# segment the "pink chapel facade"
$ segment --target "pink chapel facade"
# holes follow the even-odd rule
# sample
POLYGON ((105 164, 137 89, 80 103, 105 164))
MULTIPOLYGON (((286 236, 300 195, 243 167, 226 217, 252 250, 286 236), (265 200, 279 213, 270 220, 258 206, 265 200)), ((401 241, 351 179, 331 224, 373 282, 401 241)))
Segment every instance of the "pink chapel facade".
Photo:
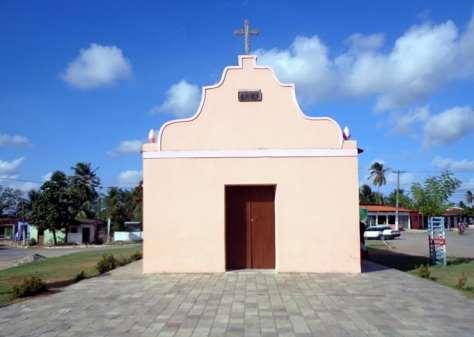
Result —
POLYGON ((195 115, 191 118, 171 121, 164 124, 158 134, 142 147, 144 204, 144 252, 143 269, 145 273, 166 272, 217 272, 245 268, 261 268, 284 272, 337 272, 360 273, 360 261, 358 187, 358 151, 356 141, 346 139, 338 123, 328 117, 306 117, 297 102, 293 85, 280 83, 271 68, 257 65, 255 55, 239 56, 238 66, 226 67, 218 84, 203 88, 201 103, 195 115))

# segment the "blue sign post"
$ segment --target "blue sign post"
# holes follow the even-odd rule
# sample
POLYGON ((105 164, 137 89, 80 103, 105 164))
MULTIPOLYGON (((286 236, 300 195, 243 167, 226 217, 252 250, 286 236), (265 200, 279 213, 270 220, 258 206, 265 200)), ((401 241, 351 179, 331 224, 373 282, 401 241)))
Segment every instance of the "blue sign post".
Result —
POLYGON ((428 224, 429 244, 429 248, 430 254, 431 264, 436 265, 441 265, 446 266, 447 261, 446 240, 446 234, 443 217, 431 217, 428 224))

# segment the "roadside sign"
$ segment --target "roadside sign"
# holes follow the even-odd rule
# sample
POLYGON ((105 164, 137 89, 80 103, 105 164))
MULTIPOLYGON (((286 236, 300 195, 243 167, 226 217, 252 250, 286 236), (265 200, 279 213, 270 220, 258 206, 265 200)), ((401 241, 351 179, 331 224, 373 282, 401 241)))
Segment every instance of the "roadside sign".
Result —
POLYGON ((428 224, 428 236, 431 264, 436 265, 446 265, 447 260, 446 241, 446 235, 443 217, 430 217, 428 224))

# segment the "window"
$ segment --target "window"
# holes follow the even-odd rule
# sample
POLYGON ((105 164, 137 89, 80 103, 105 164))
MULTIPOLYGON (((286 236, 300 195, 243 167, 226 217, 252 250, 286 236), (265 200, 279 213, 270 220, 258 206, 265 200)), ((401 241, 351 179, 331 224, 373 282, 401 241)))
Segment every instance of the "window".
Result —
POLYGON ((399 227, 404 228, 408 228, 408 219, 409 219, 408 215, 399 215, 399 227))
POLYGON ((375 215, 369 215, 367 221, 368 226, 375 226, 376 224, 376 219, 375 215))
POLYGON ((388 224, 395 225, 395 220, 396 216, 394 215, 389 215, 388 218, 388 224))
POLYGON ((78 233, 78 227, 76 226, 71 226, 70 231, 70 233, 78 233))
POLYGON ((387 216, 383 215, 379 215, 378 218, 378 224, 386 224, 386 220, 387 216))

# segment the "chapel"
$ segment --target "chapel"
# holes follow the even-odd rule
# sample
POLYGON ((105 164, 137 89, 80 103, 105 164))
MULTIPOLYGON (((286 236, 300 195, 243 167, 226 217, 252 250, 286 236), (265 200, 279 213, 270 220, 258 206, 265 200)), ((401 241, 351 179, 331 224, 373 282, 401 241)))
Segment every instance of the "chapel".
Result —
POLYGON ((360 273, 360 254, 358 191, 358 150, 356 142, 331 117, 308 117, 301 109, 296 98, 294 85, 280 83, 272 69, 257 62, 257 55, 247 54, 238 56, 238 64, 224 68, 220 82, 203 88, 200 104, 193 117, 166 122, 158 132, 150 131, 149 142, 142 146, 143 165, 144 249, 143 269, 145 273, 168 272, 221 272, 243 269, 268 269, 280 272, 339 272, 360 273))

